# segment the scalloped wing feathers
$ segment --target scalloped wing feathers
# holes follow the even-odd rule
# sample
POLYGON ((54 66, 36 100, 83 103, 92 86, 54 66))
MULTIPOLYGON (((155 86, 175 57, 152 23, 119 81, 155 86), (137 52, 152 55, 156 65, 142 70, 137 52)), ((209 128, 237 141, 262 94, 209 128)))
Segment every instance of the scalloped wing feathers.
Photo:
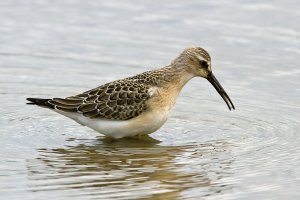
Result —
POLYGON ((78 95, 65 98, 54 98, 49 101, 56 109, 67 112, 76 112, 81 113, 85 116, 91 118, 98 118, 118 120, 127 120, 135 117, 139 115, 147 109, 146 101, 150 98, 151 94, 147 91, 151 88, 150 87, 136 82, 127 80, 125 81, 121 80, 106 84, 78 95))

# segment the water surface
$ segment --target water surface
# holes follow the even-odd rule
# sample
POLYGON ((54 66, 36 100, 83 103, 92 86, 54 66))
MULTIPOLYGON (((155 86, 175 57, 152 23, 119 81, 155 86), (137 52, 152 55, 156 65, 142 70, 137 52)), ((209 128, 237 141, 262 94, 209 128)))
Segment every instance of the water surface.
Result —
POLYGON ((299 82, 300 78, 299 60, 300 52, 299 1, 255 1, 153 1, 88 1, 70 0, 66 1, 34 0, 25 1, 13 0, 0 2, 0 114, 0 192, 3 199, 182 199, 300 199, 300 140, 299 136, 300 102, 299 82), (195 78, 184 88, 166 125, 148 138, 140 140, 126 139, 115 141, 108 140, 99 134, 49 110, 25 105, 25 97, 62 97, 76 94, 110 81, 166 65, 188 46, 201 46, 208 50, 212 56, 214 73, 229 94, 237 109, 230 112, 223 101, 211 85, 205 79, 195 78))

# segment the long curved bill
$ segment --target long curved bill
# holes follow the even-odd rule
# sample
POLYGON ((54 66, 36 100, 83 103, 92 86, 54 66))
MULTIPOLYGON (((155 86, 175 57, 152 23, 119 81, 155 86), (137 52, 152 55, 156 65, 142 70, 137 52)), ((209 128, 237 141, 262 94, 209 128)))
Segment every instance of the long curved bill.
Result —
POLYGON ((235 109, 234 105, 233 104, 229 97, 221 85, 213 74, 214 73, 210 73, 207 78, 207 79, 214 87, 226 103, 229 109, 229 110, 234 109, 235 109))

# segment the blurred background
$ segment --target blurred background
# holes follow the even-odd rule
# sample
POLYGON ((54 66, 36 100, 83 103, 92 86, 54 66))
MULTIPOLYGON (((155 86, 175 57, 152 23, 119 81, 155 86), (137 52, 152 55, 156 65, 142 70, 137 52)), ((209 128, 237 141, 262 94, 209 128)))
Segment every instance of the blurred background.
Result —
POLYGON ((253 0, 249 1, 235 0, 202 1, 196 0, 179 1, 111 0, 82 0, 10 0, 0 2, 0 190, 2 199, 35 199, 39 198, 68 199, 216 199, 300 199, 300 142, 299 133, 300 71, 299 67, 300 47, 300 2, 296 0, 253 0), (205 48, 211 54, 214 73, 226 90, 236 107, 236 111, 229 111, 226 105, 208 81, 196 77, 185 86, 166 125, 151 136, 153 140, 140 141, 129 139, 111 142, 99 134, 49 110, 25 105, 25 97, 63 97, 76 94, 110 81, 168 65, 185 47, 198 46, 205 48))

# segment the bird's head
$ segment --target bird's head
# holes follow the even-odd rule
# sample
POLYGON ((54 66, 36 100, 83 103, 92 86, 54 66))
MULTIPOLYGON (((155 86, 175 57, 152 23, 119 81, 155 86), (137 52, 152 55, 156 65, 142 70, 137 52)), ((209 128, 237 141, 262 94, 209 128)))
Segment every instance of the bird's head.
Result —
POLYGON ((184 67, 184 69, 193 75, 205 78, 211 83, 226 103, 229 109, 235 109, 234 105, 225 91, 212 72, 211 63, 211 58, 207 51, 200 47, 193 47, 185 49, 172 63, 175 66, 179 66, 184 67))

